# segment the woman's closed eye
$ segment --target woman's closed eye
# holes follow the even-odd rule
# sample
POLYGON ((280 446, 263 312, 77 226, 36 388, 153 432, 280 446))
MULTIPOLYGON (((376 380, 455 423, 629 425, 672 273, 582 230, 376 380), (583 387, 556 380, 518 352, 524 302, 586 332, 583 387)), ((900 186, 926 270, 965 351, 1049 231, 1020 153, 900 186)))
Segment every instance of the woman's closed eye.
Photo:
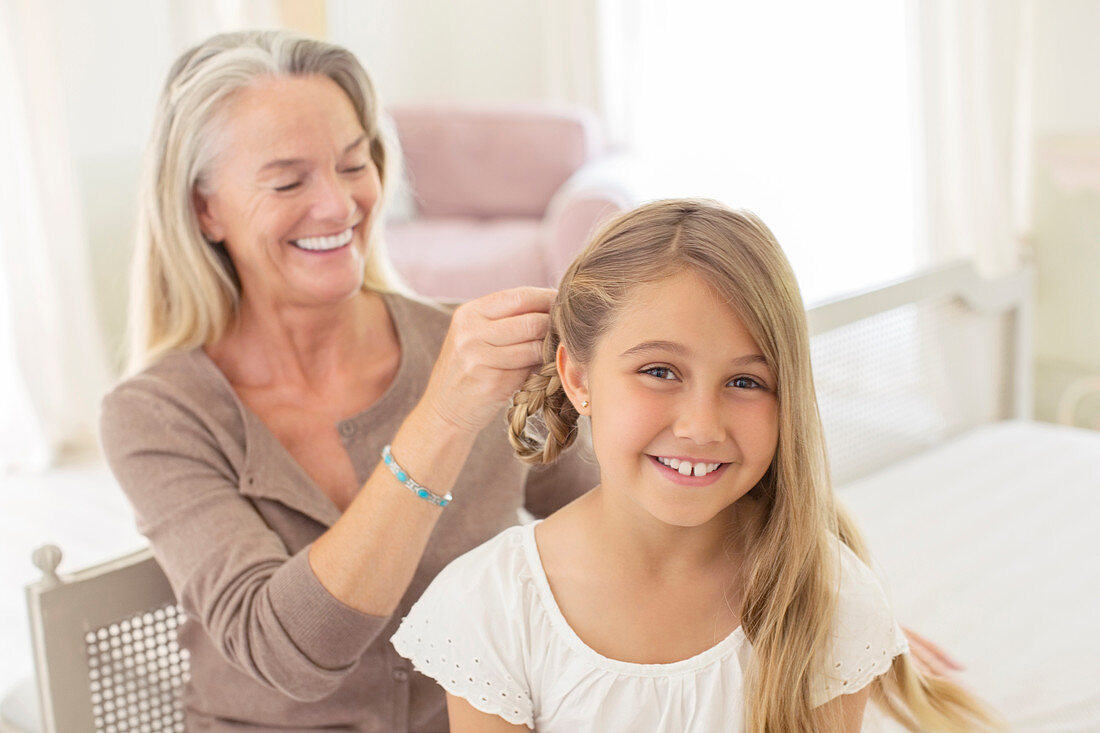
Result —
MULTIPOLYGON (((280 193, 289 192, 299 188, 303 185, 304 180, 297 180, 273 187, 275 191, 280 193)), ((360 165, 344 168, 340 171, 345 174, 355 175, 364 172, 368 165, 365 163, 360 165)))

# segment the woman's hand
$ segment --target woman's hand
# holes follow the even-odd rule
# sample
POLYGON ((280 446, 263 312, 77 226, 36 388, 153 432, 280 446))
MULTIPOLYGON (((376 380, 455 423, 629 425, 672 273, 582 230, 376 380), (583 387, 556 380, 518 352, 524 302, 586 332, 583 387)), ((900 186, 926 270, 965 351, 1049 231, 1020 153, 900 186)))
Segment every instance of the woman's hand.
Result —
POLYGON ((917 669, 925 675, 936 676, 947 676, 954 672, 963 670, 964 666, 952 658, 940 647, 906 626, 901 626, 902 630, 909 642, 910 648, 910 655, 917 669))
POLYGON ((450 327, 431 376, 421 404, 433 411, 438 418, 458 429, 475 433, 487 425, 522 384, 531 370, 542 362, 541 348, 549 320, 548 312, 556 292, 547 288, 521 287, 490 294, 464 304, 455 310, 450 327))

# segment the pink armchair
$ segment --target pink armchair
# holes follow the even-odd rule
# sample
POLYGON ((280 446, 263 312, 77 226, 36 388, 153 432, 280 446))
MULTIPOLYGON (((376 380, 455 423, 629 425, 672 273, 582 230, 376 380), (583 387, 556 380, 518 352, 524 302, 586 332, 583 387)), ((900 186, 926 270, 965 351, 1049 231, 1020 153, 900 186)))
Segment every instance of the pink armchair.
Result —
POLYGON ((595 120, 589 115, 573 110, 520 107, 397 107, 390 110, 403 151, 410 202, 395 201, 397 212, 385 225, 386 244, 393 262, 413 290, 427 296, 467 299, 515 285, 555 286, 562 272, 600 223, 630 205, 630 190, 607 171, 595 120))

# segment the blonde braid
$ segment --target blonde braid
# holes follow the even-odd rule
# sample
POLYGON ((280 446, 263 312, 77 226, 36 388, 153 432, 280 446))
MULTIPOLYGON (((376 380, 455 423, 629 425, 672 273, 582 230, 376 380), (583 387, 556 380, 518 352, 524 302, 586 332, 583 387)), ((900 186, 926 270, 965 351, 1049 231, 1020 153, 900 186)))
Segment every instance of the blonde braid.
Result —
POLYGON ((520 390, 514 394, 508 413, 509 439, 518 458, 522 461, 533 464, 550 464, 576 439, 578 414, 564 390, 556 367, 556 353, 560 338, 557 330, 552 324, 543 343, 543 366, 529 376, 520 390))

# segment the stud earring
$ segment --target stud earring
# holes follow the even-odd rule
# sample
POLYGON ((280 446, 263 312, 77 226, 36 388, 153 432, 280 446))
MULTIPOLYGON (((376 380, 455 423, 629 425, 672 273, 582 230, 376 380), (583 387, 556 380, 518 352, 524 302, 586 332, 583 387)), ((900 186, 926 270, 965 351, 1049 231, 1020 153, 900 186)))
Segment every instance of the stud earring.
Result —
POLYGON ((582 400, 581 405, 580 405, 582 409, 587 409, 589 405, 589 401, 587 400, 582 400))

